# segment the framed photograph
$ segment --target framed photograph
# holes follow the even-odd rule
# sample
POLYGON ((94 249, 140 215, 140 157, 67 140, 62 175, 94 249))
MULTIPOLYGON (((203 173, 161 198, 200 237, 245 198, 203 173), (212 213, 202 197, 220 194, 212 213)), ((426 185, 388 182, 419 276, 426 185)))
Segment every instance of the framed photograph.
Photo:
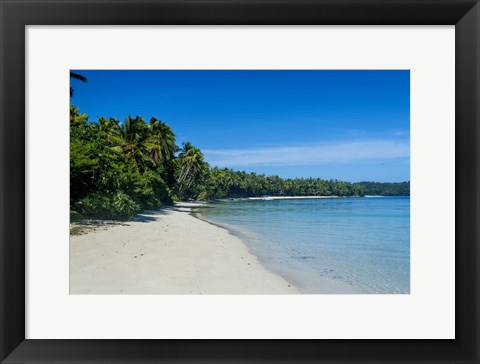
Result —
POLYGON ((479 290, 479 168, 480 6, 477 1, 222 1, 19 1, 1 0, 1 14, 1 277, 0 362, 278 362, 367 363, 479 363, 479 290))

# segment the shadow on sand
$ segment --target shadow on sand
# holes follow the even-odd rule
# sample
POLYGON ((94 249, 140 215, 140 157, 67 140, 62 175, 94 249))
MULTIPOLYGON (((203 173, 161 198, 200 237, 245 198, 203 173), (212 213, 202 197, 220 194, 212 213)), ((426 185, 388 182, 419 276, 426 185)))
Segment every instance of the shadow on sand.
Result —
POLYGON ((158 221, 160 217, 172 211, 180 212, 185 213, 191 213, 192 209, 191 207, 173 206, 166 206, 158 210, 146 210, 134 217, 127 221, 138 222, 144 222, 146 223, 151 222, 158 221))

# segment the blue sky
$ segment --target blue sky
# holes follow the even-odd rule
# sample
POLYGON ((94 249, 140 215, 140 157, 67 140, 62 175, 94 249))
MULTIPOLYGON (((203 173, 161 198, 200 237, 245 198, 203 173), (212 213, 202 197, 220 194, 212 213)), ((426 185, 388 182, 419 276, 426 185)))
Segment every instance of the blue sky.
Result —
POLYGON ((277 175, 288 178, 307 177, 333 178, 350 181, 374 181, 389 182, 410 180, 410 71, 173 71, 109 71, 75 70, 88 78, 88 83, 71 80, 75 92, 70 101, 88 115, 90 121, 96 121, 98 117, 114 117, 123 121, 127 115, 141 116, 148 121, 153 115, 173 127, 179 146, 182 142, 190 141, 204 152, 206 160, 213 166, 277 175))

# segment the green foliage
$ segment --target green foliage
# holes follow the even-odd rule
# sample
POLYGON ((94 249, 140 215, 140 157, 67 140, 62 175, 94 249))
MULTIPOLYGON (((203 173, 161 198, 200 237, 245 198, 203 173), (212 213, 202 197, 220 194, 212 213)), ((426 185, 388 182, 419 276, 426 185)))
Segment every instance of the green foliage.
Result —
POLYGON ((166 124, 158 122, 149 125, 140 117, 128 117, 123 124, 113 118, 107 119, 101 118, 96 122, 89 122, 86 114, 80 114, 79 110, 71 105, 70 114, 70 193, 71 205, 75 211, 89 218, 128 218, 145 209, 158 209, 164 204, 172 204, 171 190, 163 178, 172 179, 173 171, 171 165, 171 161, 177 148, 174 134, 166 124), (160 145, 162 137, 168 138, 168 142, 160 145), (162 134, 158 134, 158 128, 162 129, 162 134), (158 151, 161 147, 161 157, 158 151))
POLYGON ((200 194, 206 196, 205 186, 207 182, 209 174, 209 166, 204 160, 203 153, 189 142, 184 143, 179 155, 175 162, 176 162, 175 180, 176 180, 175 191, 182 201, 184 199, 198 198, 200 194))
POLYGON ((112 202, 111 198, 105 195, 96 193, 93 193, 75 202, 73 206, 74 210, 80 214, 88 218, 107 218, 117 216, 113 209, 112 202))
POLYGON ((85 219, 85 216, 82 215, 76 211, 71 210, 70 213, 70 222, 77 222, 81 221, 85 219))
POLYGON ((248 173, 241 171, 234 171, 230 169, 225 169, 213 168, 210 173, 206 189, 206 195, 212 199, 252 197, 257 197, 265 195, 278 196, 358 196, 362 195, 362 189, 354 184, 347 182, 332 180, 315 179, 311 178, 283 179, 278 176, 267 176, 254 173, 248 173))
POLYGON ((160 176, 160 175, 150 171, 149 171, 142 174, 134 174, 132 173, 128 174, 130 180, 128 185, 124 186, 124 190, 131 191, 133 192, 135 197, 144 208, 149 209, 157 209, 161 207, 162 203, 170 206, 173 202, 170 196, 170 190, 160 176))
POLYGON ((365 194, 378 195, 409 195, 410 187, 409 182, 391 184, 370 182, 352 183, 340 181, 308 178, 294 179, 283 179, 278 176, 271 176, 228 169, 210 168, 200 149, 187 142, 180 148, 176 145, 174 132, 167 124, 153 117, 148 124, 139 115, 133 118, 128 116, 123 123, 113 118, 99 118, 97 122, 89 122, 88 116, 72 105, 70 111, 70 200, 72 208, 72 220, 80 217, 126 219, 145 209, 156 209, 180 200, 195 199, 213 199, 267 196, 360 196, 365 194))
POLYGON ((129 196, 125 192, 119 191, 113 196, 112 203, 113 210, 117 215, 117 216, 121 218, 126 219, 135 215, 143 210, 141 205, 136 202, 129 196))
POLYGON ((112 195, 108 195, 97 193, 93 193, 81 199, 74 204, 75 211, 88 218, 95 218, 106 219, 110 218, 115 219, 127 219, 142 211, 142 207, 129 196, 125 192, 119 191, 112 195))
POLYGON ((410 183, 408 180, 407 182, 393 183, 366 182, 361 182, 354 184, 362 189, 362 194, 367 195, 397 196, 410 196, 410 183))

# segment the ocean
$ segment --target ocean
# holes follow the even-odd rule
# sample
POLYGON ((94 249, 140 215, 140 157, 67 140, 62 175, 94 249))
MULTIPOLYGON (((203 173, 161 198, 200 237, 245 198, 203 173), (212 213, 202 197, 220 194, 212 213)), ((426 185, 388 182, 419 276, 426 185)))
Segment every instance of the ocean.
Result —
POLYGON ((249 248, 269 270, 280 275, 296 286, 302 293, 313 294, 408 294, 410 290, 410 197, 362 197, 356 198, 270 200, 235 200, 212 202, 195 210, 199 217, 228 229, 234 234, 242 238, 249 248))

